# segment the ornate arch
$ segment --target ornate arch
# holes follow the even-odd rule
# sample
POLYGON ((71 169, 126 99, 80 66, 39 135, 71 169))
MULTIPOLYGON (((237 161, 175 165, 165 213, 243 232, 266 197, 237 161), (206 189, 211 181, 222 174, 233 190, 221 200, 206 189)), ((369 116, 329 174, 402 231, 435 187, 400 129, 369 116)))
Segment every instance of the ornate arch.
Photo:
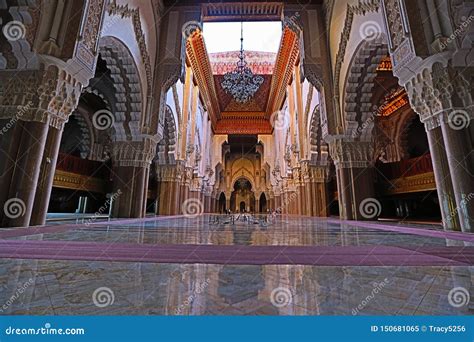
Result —
POLYGON ((140 123, 142 114, 142 93, 139 72, 132 55, 126 46, 119 39, 108 36, 100 39, 99 51, 102 57, 106 62, 112 79, 115 92, 115 104, 113 111, 115 121, 113 125, 115 132, 114 141, 138 141, 141 133, 140 123))
POLYGON ((356 50, 349 67, 346 79, 344 99, 345 106, 344 110, 345 126, 345 133, 350 136, 355 140, 368 141, 372 140, 372 132, 375 121, 375 112, 372 103, 373 92, 372 91, 375 85, 375 79, 377 75, 377 68, 383 58, 387 56, 388 52, 388 46, 386 42, 385 35, 382 34, 374 39, 364 40, 356 50))
POLYGON ((166 105, 165 110, 165 114, 163 132, 163 137, 158 144, 157 152, 158 162, 160 165, 171 164, 175 164, 176 135, 176 125, 173 114, 172 110, 169 105, 166 105))
POLYGON ((252 191, 256 192, 257 190, 255 187, 255 183, 252 176, 247 174, 243 175, 234 175, 230 184, 230 187, 231 191, 234 191, 234 184, 240 179, 244 179, 246 180, 250 183, 252 191))

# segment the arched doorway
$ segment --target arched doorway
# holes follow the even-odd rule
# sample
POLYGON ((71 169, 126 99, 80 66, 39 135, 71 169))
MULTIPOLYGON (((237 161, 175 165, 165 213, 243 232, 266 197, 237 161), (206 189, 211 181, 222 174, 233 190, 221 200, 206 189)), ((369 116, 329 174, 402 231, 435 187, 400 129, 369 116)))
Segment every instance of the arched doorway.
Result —
POLYGON ((219 204, 218 209, 219 213, 224 213, 226 210, 226 198, 224 193, 222 191, 219 197, 219 201, 218 199, 219 204))
POLYGON ((244 178, 239 178, 234 184, 234 190, 231 195, 230 209, 235 212, 244 212, 242 211, 250 212, 254 212, 256 208, 255 207, 255 196, 252 190, 252 184, 248 179, 244 178))
POLYGON ((267 210, 267 200, 264 192, 260 195, 259 204, 259 212, 261 213, 265 213, 267 210))

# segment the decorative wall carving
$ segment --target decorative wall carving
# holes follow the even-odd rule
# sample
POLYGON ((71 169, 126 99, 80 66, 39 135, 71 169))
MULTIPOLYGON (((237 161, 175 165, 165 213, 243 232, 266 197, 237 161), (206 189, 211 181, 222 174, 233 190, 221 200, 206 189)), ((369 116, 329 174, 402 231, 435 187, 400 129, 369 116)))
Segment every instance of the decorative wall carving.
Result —
POLYGON ((0 75, 0 118, 10 118, 15 117, 19 120, 26 121, 33 121, 46 123, 58 129, 62 129, 69 116, 76 107, 78 102, 82 85, 73 77, 57 67, 53 65, 43 65, 41 69, 36 71, 26 71, 13 74, 4 74, 0 75))
POLYGON ((344 98, 345 102, 345 132, 347 136, 363 141, 372 141, 372 131, 375 121, 375 117, 377 113, 372 104, 373 90, 375 86, 375 79, 377 75, 377 68, 383 58, 387 56, 388 52, 388 48, 385 42, 385 34, 375 39, 362 42, 356 52, 348 72, 344 98))
POLYGON ((329 147, 330 155, 333 160, 336 167, 343 168, 365 168, 373 165, 374 159, 374 144, 371 142, 360 142, 346 141, 343 139, 335 139, 329 143, 329 147))
POLYGON ((114 140, 119 141, 138 140, 141 132, 140 122, 142 114, 142 94, 138 70, 133 59, 128 50, 118 39, 111 37, 106 37, 100 40, 100 50, 102 58, 105 60, 110 71, 110 76, 114 82, 115 94, 115 102, 114 115, 115 119, 114 126, 115 131, 114 140))
POLYGON ((153 79, 152 76, 152 71, 150 59, 146 42, 146 38, 142 28, 140 13, 138 8, 129 8, 128 4, 124 5, 118 5, 116 0, 111 0, 108 10, 109 10, 109 15, 114 16, 112 15, 120 16, 123 18, 131 18, 134 30, 135 35, 140 51, 142 62, 144 66, 146 74, 147 94, 150 95, 151 93, 153 79))
POLYGON ((336 60, 334 74, 334 93, 338 98, 339 94, 340 74, 343 63, 345 59, 346 50, 352 29, 352 25, 355 15, 364 15, 370 12, 378 12, 380 4, 380 0, 359 0, 356 5, 348 5, 347 7, 346 16, 339 43, 338 51, 336 55, 336 60))

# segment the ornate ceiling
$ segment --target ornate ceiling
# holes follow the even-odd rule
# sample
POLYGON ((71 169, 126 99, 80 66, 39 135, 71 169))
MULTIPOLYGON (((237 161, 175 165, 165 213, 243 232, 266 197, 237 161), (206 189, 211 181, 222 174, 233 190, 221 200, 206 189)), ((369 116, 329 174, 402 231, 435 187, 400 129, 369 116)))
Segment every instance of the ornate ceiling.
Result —
POLYGON ((210 117, 212 124, 213 131, 218 134, 272 134, 272 127, 269 120, 272 113, 280 109, 285 99, 286 87, 290 83, 293 72, 293 68, 297 62, 299 54, 299 45, 297 35, 286 26, 283 31, 278 54, 273 53, 250 51, 246 51, 246 58, 249 66, 254 74, 260 75, 264 78, 264 82, 251 101, 244 104, 239 104, 228 94, 224 90, 221 85, 224 74, 234 68, 238 59, 238 51, 208 54, 206 48, 202 32, 196 30, 189 38, 186 46, 188 61, 194 70, 195 80, 199 87, 201 95, 210 117))
POLYGON ((250 102, 243 104, 236 102, 231 95, 227 94, 221 85, 225 73, 234 70, 239 56, 239 51, 233 51, 231 52, 215 53, 209 54, 217 95, 219 100, 220 110, 223 115, 227 114, 234 114, 237 112, 255 112, 261 114, 265 111, 268 100, 270 89, 272 76, 274 69, 276 53, 250 51, 246 51, 245 54, 248 65, 254 74, 264 77, 264 82, 254 97, 250 102))

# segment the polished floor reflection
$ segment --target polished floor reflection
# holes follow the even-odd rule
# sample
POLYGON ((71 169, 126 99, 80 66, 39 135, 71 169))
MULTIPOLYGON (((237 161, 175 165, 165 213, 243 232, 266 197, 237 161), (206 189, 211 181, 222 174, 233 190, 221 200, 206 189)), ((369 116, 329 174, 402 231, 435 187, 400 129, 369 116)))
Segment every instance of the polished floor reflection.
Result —
POLYGON ((386 315, 471 314, 473 309, 473 237, 468 234, 444 232, 438 229, 373 223, 342 223, 336 220, 284 217, 271 222, 257 220, 250 222, 237 221, 234 225, 224 220, 217 224, 208 215, 195 218, 167 218, 70 224, 62 224, 34 229, 0 230, 0 314, 58 315, 62 314, 225 315, 386 315))

